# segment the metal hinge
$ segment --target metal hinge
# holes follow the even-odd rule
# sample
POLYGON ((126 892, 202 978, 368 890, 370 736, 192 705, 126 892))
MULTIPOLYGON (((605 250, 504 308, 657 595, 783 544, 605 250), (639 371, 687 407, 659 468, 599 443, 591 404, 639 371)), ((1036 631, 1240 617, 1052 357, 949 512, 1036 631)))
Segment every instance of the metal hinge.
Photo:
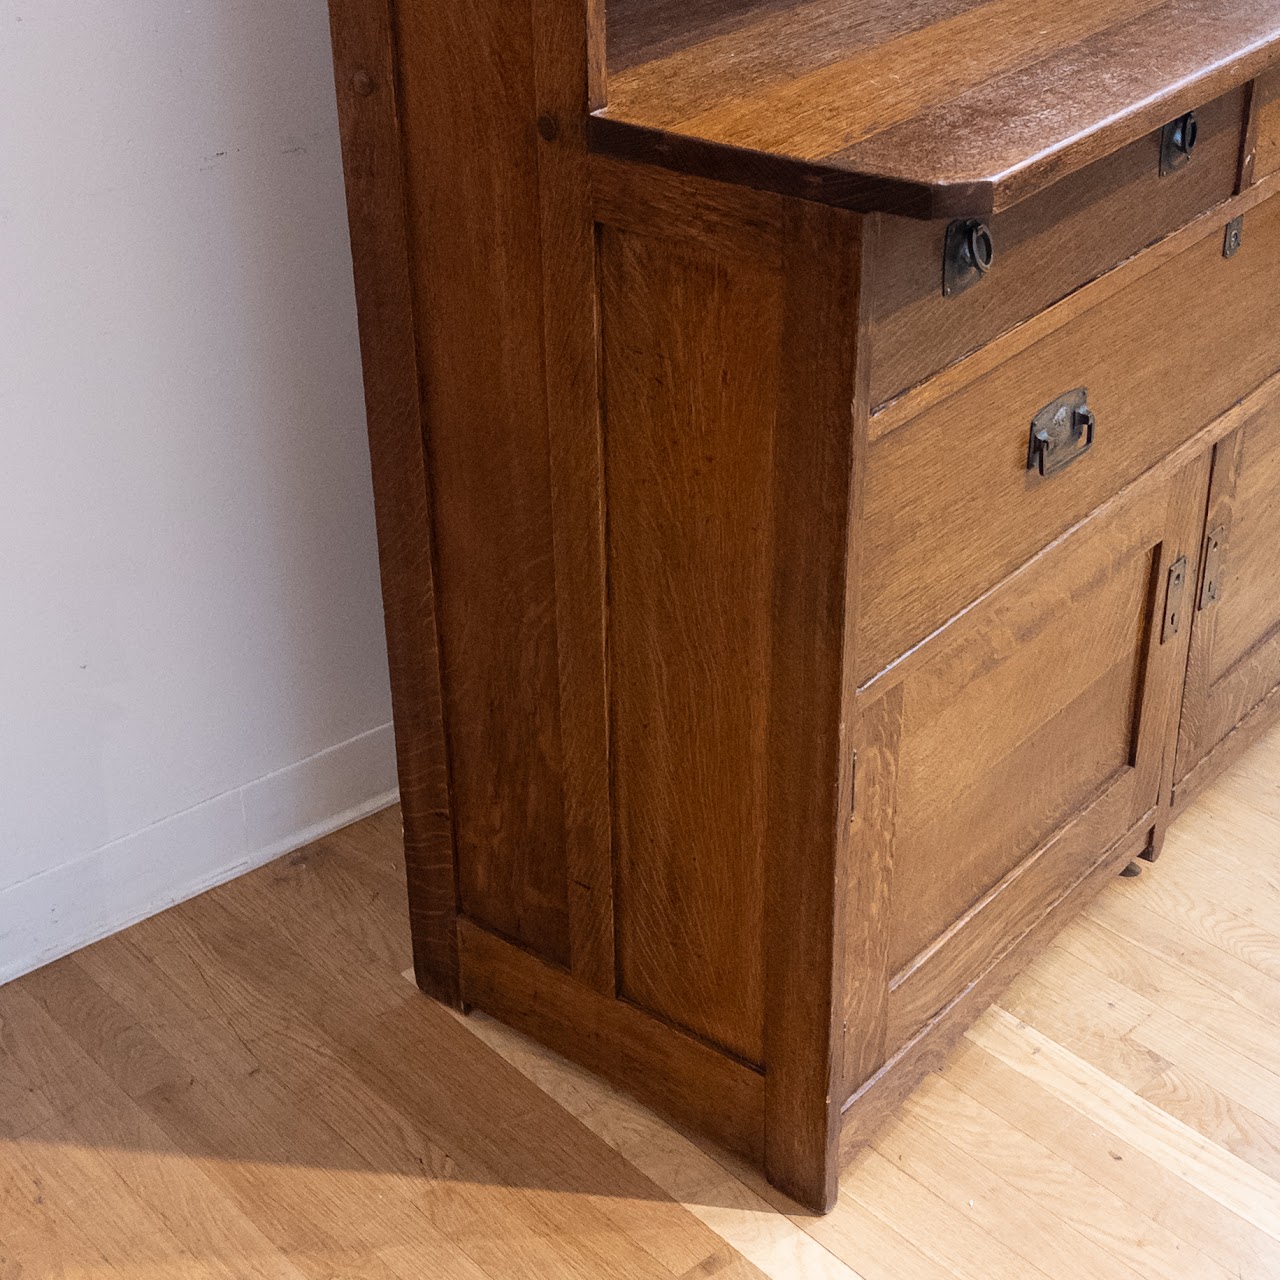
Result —
POLYGON ((1202 611, 1218 601, 1221 589, 1222 551, 1226 533, 1225 525, 1219 525, 1207 533, 1202 554, 1202 580, 1198 607, 1202 611))
POLYGON ((1182 618, 1182 603, 1185 591, 1187 571, 1187 560, 1185 556, 1181 556, 1171 565, 1168 576, 1161 644, 1165 643, 1180 632, 1182 618))

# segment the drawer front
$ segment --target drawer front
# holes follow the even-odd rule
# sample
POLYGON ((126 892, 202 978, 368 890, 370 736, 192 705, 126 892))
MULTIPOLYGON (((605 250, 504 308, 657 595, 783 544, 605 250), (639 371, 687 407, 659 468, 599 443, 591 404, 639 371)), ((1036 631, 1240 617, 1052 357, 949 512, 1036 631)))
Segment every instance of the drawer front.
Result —
POLYGON ((899 667, 859 694, 859 759, 870 762, 858 790, 879 806, 878 827, 861 838, 890 844, 887 918, 887 1051, 892 1054, 1024 935, 1123 837, 1154 817, 1164 746, 1182 677, 1189 626, 1165 626, 1169 586, 1182 560, 1194 560, 1209 462, 1204 453, 1178 470, 1163 465, 1014 576, 899 667))
POLYGON ((1273 198, 1245 215, 1243 245, 1232 258, 1224 257, 1221 228, 1150 270, 898 429, 876 440, 868 451, 861 556, 863 609, 859 618, 858 683, 863 684, 1261 383, 1280 363, 1280 198, 1273 198), (1058 473, 1044 476, 1028 466, 1031 423, 1043 407, 1080 387, 1096 420, 1092 447, 1058 473))
POLYGON ((1275 67, 1258 79, 1255 88, 1256 136, 1254 182, 1280 171, 1280 67, 1275 67))
POLYGON ((878 405, 964 356, 1233 194, 1236 185, 1244 119, 1245 94, 1243 88, 1210 103, 1198 111, 1199 139, 1189 164, 1160 176, 1161 130, 993 218, 991 225, 996 254, 992 270, 978 285, 951 297, 942 296, 942 265, 947 224, 888 217, 880 220, 872 289, 871 404, 878 405))

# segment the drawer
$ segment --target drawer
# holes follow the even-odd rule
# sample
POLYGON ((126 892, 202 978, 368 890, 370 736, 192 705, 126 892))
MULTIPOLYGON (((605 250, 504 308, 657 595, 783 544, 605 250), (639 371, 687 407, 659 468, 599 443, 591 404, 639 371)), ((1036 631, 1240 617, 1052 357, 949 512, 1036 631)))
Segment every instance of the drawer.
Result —
POLYGON ((1093 307, 1074 306, 1062 326, 991 368, 986 353, 975 363, 989 370, 879 439, 873 417, 866 467, 857 670, 861 685, 1222 413, 1280 364, 1280 207, 1277 196, 1245 214, 1242 246, 1232 258, 1224 257, 1222 226, 1118 288, 1110 281, 1091 286, 1101 299, 1093 307), (1043 477, 1027 463, 1032 420, 1043 407, 1075 388, 1083 388, 1096 421, 1093 445, 1062 470, 1043 477))
POLYGON ((1280 170, 1280 67, 1275 67, 1257 80, 1255 90, 1256 136, 1256 156, 1253 175, 1255 182, 1280 170))
POLYGON ((1233 194, 1236 186, 1244 124, 1245 90, 1237 90, 1198 110, 1198 140, 1189 164, 1160 176, 1161 129, 990 220, 996 257, 990 273, 972 288, 947 298, 942 295, 944 243, 948 224, 893 217, 880 218, 872 287, 871 404, 879 405, 1004 332, 1233 194))

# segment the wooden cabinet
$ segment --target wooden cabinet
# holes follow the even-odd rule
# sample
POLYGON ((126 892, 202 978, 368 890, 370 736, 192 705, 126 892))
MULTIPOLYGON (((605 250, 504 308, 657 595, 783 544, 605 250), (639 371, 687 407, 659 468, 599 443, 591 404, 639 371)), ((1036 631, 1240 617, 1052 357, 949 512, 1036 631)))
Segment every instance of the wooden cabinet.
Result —
POLYGON ((1087 895, 1141 854, 1154 861, 1172 813, 1280 708, 1280 173, 1274 162, 1280 19, 1269 5, 1063 4, 993 0, 673 6, 652 0, 593 2, 331 0, 393 683, 416 973, 433 996, 499 1016, 751 1159, 807 1206, 829 1207, 841 1163, 1087 895))

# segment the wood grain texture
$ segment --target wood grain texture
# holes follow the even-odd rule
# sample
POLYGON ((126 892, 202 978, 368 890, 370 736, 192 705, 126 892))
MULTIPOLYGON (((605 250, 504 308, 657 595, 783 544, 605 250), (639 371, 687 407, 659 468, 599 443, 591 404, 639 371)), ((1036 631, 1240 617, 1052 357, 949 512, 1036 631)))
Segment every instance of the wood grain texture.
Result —
POLYGON ((351 233, 394 715, 397 758, 417 978, 423 989, 450 1004, 457 1004, 456 877, 441 691, 432 530, 417 357, 410 249, 396 99, 395 65, 389 4, 335 0, 331 12, 335 73, 351 233))
POLYGON ((467 1002, 542 1040, 576 1061, 624 1085, 643 1100, 681 1121, 693 1121, 725 1146, 759 1160, 763 1146, 764 1078, 760 1073, 675 1030, 661 1026, 626 1002, 607 999, 547 968, 530 955, 465 920, 460 925, 463 994, 467 1002))
POLYGON ((982 286, 945 298, 940 287, 947 224, 889 216, 883 217, 871 335, 871 400, 878 406, 1044 309, 1234 194, 1245 96, 1239 89, 1199 110, 1199 138, 1193 163, 1163 178, 1160 172, 1160 129, 989 220, 997 258, 982 286))
POLYGON ((475 1038, 453 1014, 420 998, 396 970, 408 962, 395 823, 374 819, 208 897, 43 971, 38 988, 0 991, 0 1037, 54 1110, 25 1143, 0 1146, 0 1267, 14 1276, 151 1274, 320 1280, 356 1276, 387 1280, 580 1275, 665 1280, 708 1262, 758 1277, 735 1250, 583 1127, 567 1120, 559 1106, 475 1038), (124 1091, 144 1044, 148 1061, 174 1064, 124 1091), (235 1029, 224 1052, 193 1030, 210 1023, 235 1029), (315 930, 318 908, 334 925, 315 930))
POLYGON ((603 92, 592 50, 603 48, 603 7, 598 2, 583 7, 560 0, 531 0, 543 305, 546 405, 550 468, 560 720, 564 786, 564 833, 572 972, 595 989, 611 996, 616 986, 613 921, 605 635, 604 472, 599 406, 594 235, 585 129, 585 106, 603 92))
MULTIPOLYGON (((1186 636, 1163 643, 1159 621, 1169 566, 1195 544, 1199 528, 1198 498, 1208 479, 1204 454, 1183 467, 1159 469, 1016 575, 929 646, 930 659, 882 683, 902 690, 907 709, 901 731, 894 823, 895 844, 888 1044, 891 1052, 910 1039, 983 970, 1038 923, 1040 915, 1092 866, 1098 849, 1109 847, 1156 806, 1170 722, 1181 696, 1186 636), (1016 679, 1019 692, 1001 691, 1023 660, 1037 668, 1035 680, 1016 679), (1018 783, 1030 776, 1039 780, 1033 789, 1018 783)), ((875 685, 863 697, 883 697, 875 685)))
POLYGON ((781 406, 775 436, 772 500, 772 576, 766 855, 766 1169, 773 1184, 815 1207, 830 1207, 836 1193, 837 1083, 841 1076, 844 934, 855 923, 848 916, 853 853, 849 836, 854 762, 849 727, 853 686, 850 647, 857 607, 857 537, 865 441, 865 386, 857 360, 865 229, 860 219, 812 206, 789 206, 784 231, 785 318, 781 350, 781 406))
POLYGON ((902 689, 896 686, 860 710, 858 725, 847 897, 842 935, 843 997, 841 1091, 847 1096, 884 1064, 890 1035, 889 1018, 892 973, 890 958, 896 812, 902 724, 902 689))
MULTIPOLYGON (((1159 853, 1176 803, 1268 718, 1280 650, 1273 448, 1257 425, 1280 360, 1280 172, 1247 184, 1250 156, 1266 153, 1271 82, 1250 80, 1280 55, 1280 16, 1264 1, 1116 0, 1052 6, 1045 0, 750 0, 745 4, 620 0, 608 20, 598 2, 446 3, 344 19, 375 37, 382 71, 352 71, 351 132, 392 153, 400 188, 378 187, 376 218, 352 223, 397 305, 385 378, 419 408, 406 478, 378 482, 409 511, 418 561, 401 560, 440 704, 406 678, 397 696, 444 728, 421 749, 448 772, 449 859, 431 864, 449 910, 424 925, 420 949, 465 943, 445 998, 483 1005, 761 1162, 775 1185, 817 1210, 835 1203, 842 1128, 846 1156, 1125 855, 1159 853), (1243 585, 1200 663, 1217 701, 1188 728, 1218 743, 1175 787, 1174 725, 1182 704, 1196 583, 1174 618, 1172 566, 1194 580, 1215 446, 1246 518, 1232 521, 1243 585), (940 226, 909 221, 963 210, 991 216, 1003 250, 996 274, 959 300, 937 297, 940 226), (1032 416, 1071 387, 1087 387, 1097 438, 1068 470, 1042 478, 1027 465, 1032 416), (1193 104, 1202 113, 1202 149, 1180 173, 1157 177, 1159 128, 1193 104), (1225 220, 1243 215, 1243 246, 1224 253, 1225 220)), ((351 997, 340 969, 341 923, 322 915, 315 934, 274 938, 272 984, 328 1029, 351 997), (285 952, 290 944, 322 966, 336 993, 321 1005, 285 952)), ((198 964, 171 976, 244 1025, 249 904, 231 892, 220 942, 230 972, 211 987, 198 964)), ((916 1134, 901 1155, 922 1190, 959 1216, 952 1182, 992 1171, 958 1140, 930 1150, 916 1134)), ((370 987, 398 1049, 392 1091, 411 1101, 421 1040, 391 989, 370 987)), ((169 1121, 181 1123, 181 1075, 144 1040, 137 1070, 169 1121)), ((1237 1154, 1261 1152, 1279 1125, 1233 1096, 1223 1128, 1237 1154)), ((1130 1045, 1123 1061, 1145 1101, 1193 1106, 1130 1045)), ((992 1213, 994 1273, 1018 1274, 1020 1240, 992 1213)), ((198 1093, 191 1124, 216 1135, 226 1098, 198 1093)), ((86 1036, 133 1039, 110 1007, 85 1020, 86 1036)), ((449 1090, 459 1114, 432 1132, 444 1151, 475 1107, 449 1090)), ((1052 1232, 1032 1196, 1013 1203, 1038 1240, 1052 1232)), ((906 1264, 923 1275, 952 1259, 921 1247, 906 1264)), ((960 1253, 971 1272, 982 1251, 970 1223, 960 1253)), ((1087 1234, 1082 1266, 1102 1269, 1100 1239, 1087 1234)), ((885 1212, 883 1195, 859 1202, 863 1220, 885 1212)), ((1070 1269, 1054 1254, 1037 1268, 1054 1279, 1070 1269)), ((2 1087, 24 1098, 25 1067, 2 1087)), ((52 1120, 24 1103, 22 1126, 52 1120)), ((681 1255, 677 1275, 710 1265, 681 1255)))
POLYGON ((1146 846, 1154 809, 1131 832, 1100 855, 1092 867, 1057 899, 1030 929, 963 988, 904 1044, 898 1047, 879 1072, 864 1083, 844 1104, 840 1141, 841 1165, 853 1163, 859 1149, 873 1140, 879 1128, 926 1074, 941 1069, 948 1055, 969 1027, 1052 939, 1117 872, 1146 846))
POLYGON ((1214 97, 1246 83, 1278 58, 1280 20, 1268 0, 1222 6, 1203 0, 1134 0, 1054 6, 1042 0, 972 0, 949 3, 838 5, 831 0, 736 7, 704 3, 686 5, 674 20, 669 5, 627 0, 612 22, 609 104, 591 118, 592 147, 630 158, 848 207, 928 218, 987 214, 1008 207, 1214 97))
POLYGON ((782 282, 777 274, 712 245, 603 228, 600 232, 603 408, 607 464, 610 685, 620 994, 751 1062, 763 1062, 767 698, 772 563, 770 478, 779 390, 777 353, 782 331, 782 282))
POLYGON ((1097 279, 1089 287, 1077 290, 981 348, 876 409, 870 421, 870 436, 873 441, 893 432, 964 387, 1024 351, 1071 320, 1094 308, 1107 298, 1124 290, 1235 218, 1246 215, 1280 191, 1280 174, 1262 179, 1235 198, 1221 204, 1097 279))
POLYGON ((1255 132, 1254 162, 1252 174, 1254 182, 1280 171, 1280 68, 1272 68, 1258 78, 1254 94, 1255 132))
POLYGON ((1112 294, 990 372, 975 369, 973 382, 897 431, 876 440, 869 453, 865 517, 868 552, 863 593, 875 604, 860 615, 859 680, 868 681, 1008 572, 1229 407, 1280 365, 1275 338, 1280 316, 1280 202, 1272 200, 1248 213, 1246 243, 1233 259, 1223 258, 1220 227, 1120 292, 1112 294), (1043 479, 1027 469, 1028 424, 1042 407, 1074 387, 1086 387, 1099 424, 1093 449, 1059 475, 1043 479), (1148 341, 1151 316, 1164 317, 1158 344, 1148 341), (932 571, 918 572, 927 551, 932 571))
POLYGON ((436 594, 461 905, 466 912, 561 964, 571 955, 551 478, 548 439, 541 196, 538 153, 536 60, 528 7, 448 3, 396 7, 396 45, 417 328, 438 573, 436 594))
POLYGON ((1255 398, 1248 419, 1216 446, 1204 529, 1221 533, 1216 566, 1210 566, 1202 553, 1197 582, 1197 597, 1173 782, 1175 795, 1201 763, 1280 686, 1280 567, 1275 550, 1280 546, 1280 498, 1276 495, 1280 472, 1280 392, 1270 388, 1269 394, 1255 398), (1213 567, 1216 587, 1213 600, 1201 594, 1205 575, 1213 567))
POLYGON ((1103 1280, 1271 1280, 1280 1269, 1279 1188, 1266 1144, 1280 1115, 1280 1071, 1271 1012, 1280 1000, 1280 898, 1262 851, 1280 844, 1280 737, 1274 731, 1201 795, 1170 831, 1163 860, 1135 881, 1104 874, 1100 894, 1036 961, 1019 958, 1014 985, 878 1131, 841 1179, 839 1203, 828 1217, 800 1214, 745 1163, 703 1145, 590 1074, 479 1013, 464 1021, 419 998, 396 971, 409 963, 397 815, 384 814, 0 989, 0 1081, 21 1083, 22 1107, 0 1106, 0 1275, 136 1279, 138 1273, 285 1280, 553 1277, 769 1277, 773 1280, 1034 1280, 1092 1274, 1103 1280), (153 1087, 132 1098, 119 1084, 143 1063, 153 1087), (185 1087, 157 1065, 168 1060, 192 1081, 185 1087))

